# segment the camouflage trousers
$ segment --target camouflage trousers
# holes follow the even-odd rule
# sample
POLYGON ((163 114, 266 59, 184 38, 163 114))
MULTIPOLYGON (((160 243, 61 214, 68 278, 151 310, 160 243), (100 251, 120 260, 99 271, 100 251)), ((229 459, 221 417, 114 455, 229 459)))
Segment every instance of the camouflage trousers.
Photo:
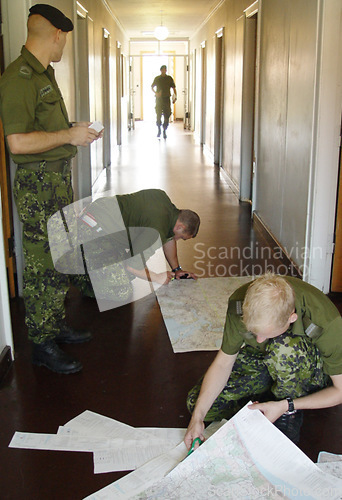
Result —
POLYGON ((73 283, 80 288, 84 295, 96 297, 100 310, 104 310, 120 306, 126 303, 130 300, 133 291, 131 281, 134 277, 129 275, 125 269, 124 262, 126 255, 125 249, 115 241, 115 235, 111 234, 95 238, 96 232, 82 222, 78 221, 78 233, 81 244, 82 256, 84 267, 86 271, 86 275, 82 276, 78 275, 73 279, 73 283))
MULTIPOLYGON (((205 420, 207 422, 230 418, 242 408, 250 400, 255 401, 280 400, 288 397, 297 398, 309 394, 327 386, 330 379, 323 371, 323 363, 318 350, 308 337, 294 336, 286 333, 269 341, 264 352, 260 352, 247 345, 241 349, 236 360, 230 377, 224 389, 216 399, 207 414, 205 420)), ((190 412, 193 412, 202 384, 203 377, 190 391, 187 398, 187 406, 190 412)))
MULTIPOLYGON (((70 172, 64 174, 44 170, 36 171, 18 166, 14 183, 14 197, 16 202, 19 218, 23 225, 23 251, 25 263, 23 275, 23 297, 25 305, 25 321, 28 328, 28 338, 36 343, 41 343, 56 336, 60 329, 60 323, 65 320, 65 298, 71 283, 78 287, 84 295, 95 297, 91 280, 87 272, 87 264, 81 266, 85 270, 85 274, 76 274, 72 256, 70 261, 66 259, 61 268, 57 272, 51 255, 47 225, 51 216, 73 202, 73 195, 70 172)), ((122 264, 115 264, 108 270, 111 261, 110 241, 101 237, 101 245, 96 241, 86 242, 87 252, 91 257, 91 272, 96 273, 96 280, 100 287, 95 296, 111 304, 126 299, 131 293, 131 284, 122 264)), ((75 255, 80 256, 80 249, 75 249, 75 255)))
POLYGON ((18 212, 19 218, 23 225, 23 249, 25 264, 23 275, 23 295, 26 312, 25 320, 27 325, 29 338, 36 343, 40 343, 50 338, 55 337, 58 332, 58 323, 65 319, 64 300, 69 287, 69 276, 56 272, 50 253, 47 229, 47 221, 54 213, 72 202, 73 194, 71 183, 71 173, 60 173, 42 170, 36 171, 18 166, 14 183, 14 196, 18 212))

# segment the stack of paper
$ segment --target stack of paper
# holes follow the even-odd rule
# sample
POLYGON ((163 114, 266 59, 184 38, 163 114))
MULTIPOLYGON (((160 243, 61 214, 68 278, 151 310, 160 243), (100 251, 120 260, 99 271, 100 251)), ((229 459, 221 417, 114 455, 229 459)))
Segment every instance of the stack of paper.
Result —
POLYGON ((47 450, 93 452, 94 460, 94 473, 99 473, 117 471, 133 470, 159 455, 173 448, 183 440, 185 433, 185 429, 150 428, 138 429, 112 419, 87 410, 66 424, 60 427, 57 434, 41 434, 16 432, 8 447, 47 450))

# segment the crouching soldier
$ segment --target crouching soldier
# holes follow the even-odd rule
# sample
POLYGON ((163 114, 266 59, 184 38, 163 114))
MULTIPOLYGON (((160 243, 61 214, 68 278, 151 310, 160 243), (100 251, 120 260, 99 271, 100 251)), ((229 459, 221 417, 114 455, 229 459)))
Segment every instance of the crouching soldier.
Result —
POLYGON ((249 408, 259 410, 295 443, 299 441, 300 429, 303 417, 303 410, 331 407, 342 403, 342 319, 337 309, 323 293, 314 287, 296 278, 267 274, 241 287, 230 297, 221 348, 204 377, 188 394, 187 404, 192 416, 184 441, 189 449, 196 437, 203 439, 204 422, 231 418, 243 406, 250 400, 255 401, 249 408))

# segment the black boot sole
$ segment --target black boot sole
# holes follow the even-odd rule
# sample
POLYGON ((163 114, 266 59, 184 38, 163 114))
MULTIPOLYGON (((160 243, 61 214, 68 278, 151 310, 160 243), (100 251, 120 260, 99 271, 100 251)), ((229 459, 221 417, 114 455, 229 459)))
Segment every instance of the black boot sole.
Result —
POLYGON ((91 337, 80 340, 76 339, 77 340, 65 338, 66 339, 58 339, 58 337, 57 337, 54 339, 57 345, 58 344, 79 344, 88 342, 93 339, 92 335, 91 337))

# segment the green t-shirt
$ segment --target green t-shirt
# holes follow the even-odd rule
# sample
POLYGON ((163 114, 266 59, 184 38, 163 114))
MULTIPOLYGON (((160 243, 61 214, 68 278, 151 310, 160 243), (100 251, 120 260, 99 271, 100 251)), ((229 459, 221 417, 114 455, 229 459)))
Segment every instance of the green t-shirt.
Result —
POLYGON ((157 92, 162 92, 161 96, 159 97, 164 98, 169 98, 170 96, 170 90, 171 86, 174 90, 175 88, 175 83, 173 79, 170 75, 164 75, 166 76, 158 75, 154 80, 152 84, 152 87, 156 86, 157 88, 157 92))
MULTIPOLYGON (((329 375, 342 374, 342 319, 338 310, 326 295, 313 286, 299 279, 291 277, 284 277, 293 288, 295 293, 295 307, 298 318, 290 327, 288 331, 294 335, 307 336, 305 331, 310 323, 318 326, 322 330, 312 334, 311 341, 316 345, 320 352, 324 365, 324 371, 329 375)), ((241 306, 250 283, 247 283, 234 292, 229 300, 221 350, 227 354, 236 354, 244 343, 250 345, 259 350, 264 350, 267 340, 261 344, 257 343, 254 335, 247 331, 241 317, 241 306)))
MULTIPOLYGON (((0 112, 4 128, 5 136, 36 131, 54 132, 59 130, 68 129, 70 125, 66 108, 59 88, 55 79, 53 68, 49 65, 46 70, 33 54, 23 47, 20 56, 10 64, 0 79, 0 112)), ((47 160, 53 161, 63 159, 68 159, 76 155, 77 147, 70 144, 65 145, 37 154, 25 154, 11 155, 15 163, 19 164, 47 160)))
POLYGON ((178 210, 164 191, 157 189, 150 189, 128 194, 99 198, 86 207, 85 211, 87 215, 91 217, 95 228, 99 235, 113 235, 113 241, 122 246, 128 246, 127 232, 122 230, 128 229, 134 255, 144 252, 147 256, 146 252, 155 242, 159 235, 162 245, 174 237, 173 229, 176 223, 180 210, 178 210), (138 228, 137 231, 130 228, 138 228), (150 229, 154 230, 151 234, 150 229))

